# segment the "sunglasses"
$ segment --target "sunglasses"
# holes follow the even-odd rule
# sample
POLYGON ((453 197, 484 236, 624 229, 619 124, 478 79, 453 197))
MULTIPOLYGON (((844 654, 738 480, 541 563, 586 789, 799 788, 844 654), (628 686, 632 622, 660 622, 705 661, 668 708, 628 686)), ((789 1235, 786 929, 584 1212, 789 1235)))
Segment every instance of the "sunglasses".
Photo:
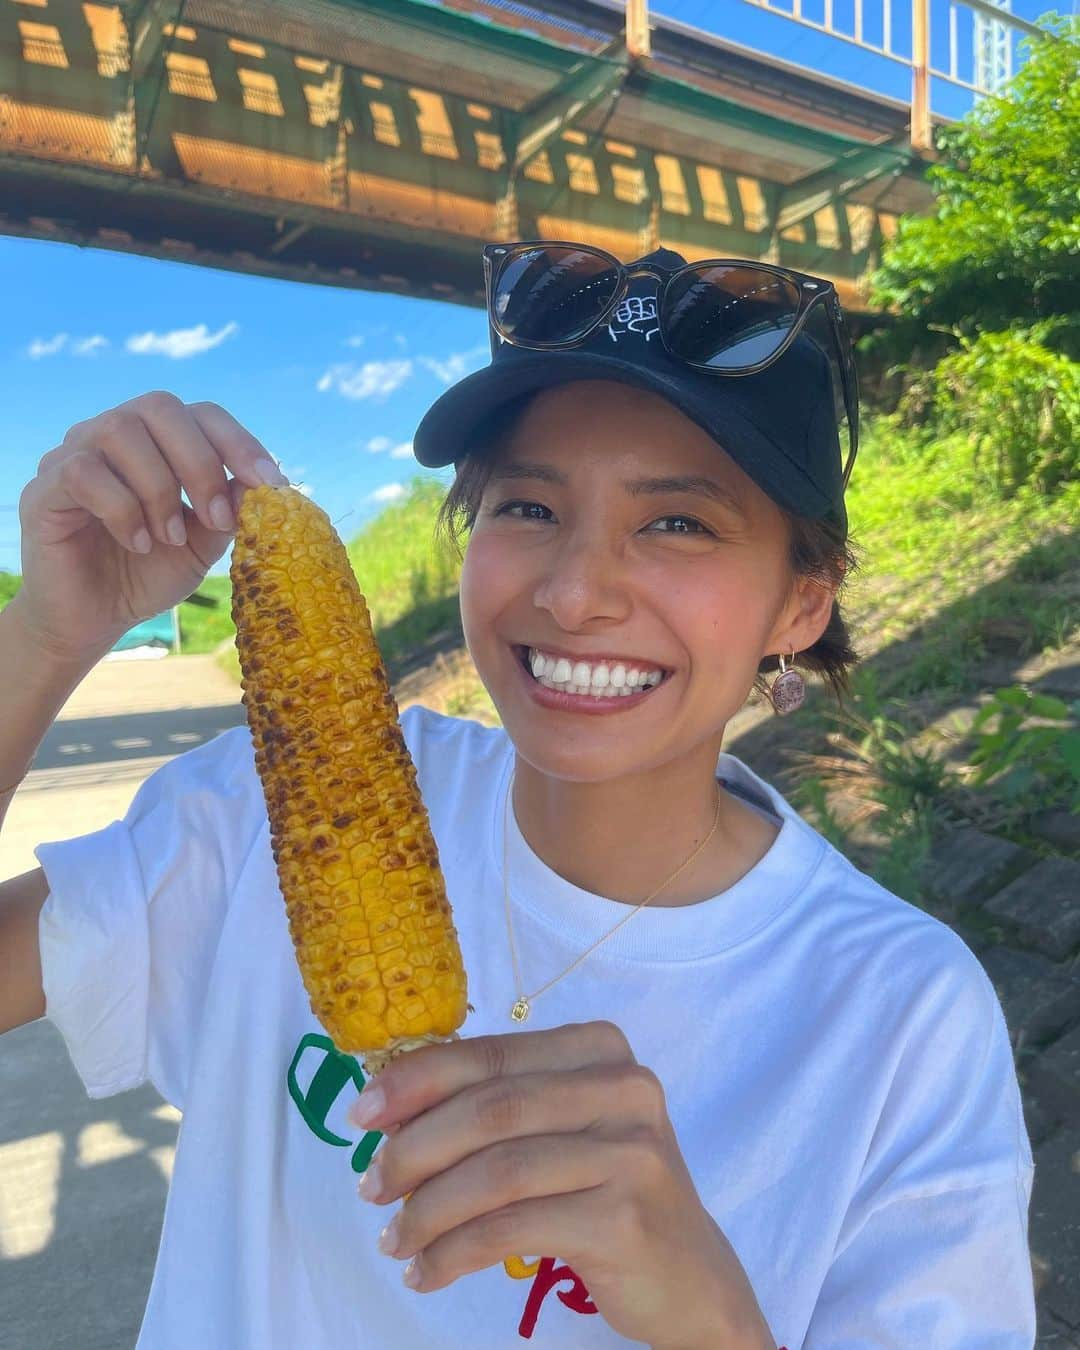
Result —
POLYGON ((711 259, 669 267, 656 262, 624 264, 603 249, 566 241, 531 240, 505 244, 488 243, 482 249, 489 324, 508 344, 528 349, 551 350, 575 347, 607 320, 626 295, 631 277, 645 272, 658 278, 657 319, 661 342, 671 358, 716 375, 736 377, 756 374, 780 358, 802 330, 815 340, 830 362, 836 428, 842 437, 846 423, 848 450, 840 491, 846 488, 858 448, 858 384, 852 344, 834 284, 828 280, 774 265, 735 259, 711 259))

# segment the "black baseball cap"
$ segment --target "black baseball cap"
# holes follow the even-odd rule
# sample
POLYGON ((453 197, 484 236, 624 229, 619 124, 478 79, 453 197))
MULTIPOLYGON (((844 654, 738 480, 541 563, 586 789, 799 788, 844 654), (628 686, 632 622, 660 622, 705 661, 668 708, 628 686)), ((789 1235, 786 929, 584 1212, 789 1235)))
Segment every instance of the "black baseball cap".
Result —
MULTIPOLYGON (((412 440, 415 457, 425 467, 442 467, 465 458, 482 423, 502 404, 526 392, 580 380, 611 380, 651 390, 667 399, 704 429, 775 502, 799 515, 815 519, 830 516, 846 530, 838 414, 843 412, 843 392, 836 386, 826 345, 833 340, 822 304, 816 304, 797 337, 779 359, 755 374, 733 377, 717 376, 670 357, 660 338, 657 320, 657 277, 643 274, 632 277, 627 292, 610 317, 575 347, 542 351, 522 348, 504 340, 489 322, 492 358, 487 366, 463 378, 440 396, 423 415, 412 440)), ((674 251, 661 247, 638 261, 683 266, 687 261, 674 251)))

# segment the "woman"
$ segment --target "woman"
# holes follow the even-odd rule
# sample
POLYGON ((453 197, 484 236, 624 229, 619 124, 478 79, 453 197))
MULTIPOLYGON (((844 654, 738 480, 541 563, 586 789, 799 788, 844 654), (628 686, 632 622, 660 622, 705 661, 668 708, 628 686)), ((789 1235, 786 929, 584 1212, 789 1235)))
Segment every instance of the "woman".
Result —
MULTIPOLYGON (((628 268, 587 247, 528 240, 485 249, 493 362, 445 393, 422 420, 413 445, 420 463, 457 465, 441 524, 467 529, 460 607, 469 650, 504 724, 496 729, 411 706, 401 716, 445 872, 475 1007, 458 1042, 405 1055, 367 1089, 355 1060, 336 1051, 313 1019, 290 946, 246 727, 173 760, 144 783, 124 821, 82 839, 40 846, 41 869, 0 888, 4 943, 20 976, 0 999, 0 1027, 47 1014, 60 1028, 88 1092, 101 1097, 149 1080, 186 1114, 140 1347, 203 1341, 220 1346, 493 1346, 820 1347, 861 1344, 1031 1347, 1036 1321, 1026 1228, 1033 1165, 1007 1033, 996 994, 974 956, 952 931, 862 875, 741 760, 720 749, 726 724, 781 656, 821 672, 838 692, 853 656, 836 597, 850 554, 843 494, 858 442, 853 366, 829 283, 756 264, 692 268, 664 249, 628 268), (365 1205, 344 1186, 344 1149, 352 1146, 365 1205), (376 1246, 403 1265, 411 1290, 391 1279, 376 1246)), ((227 546, 230 523, 209 502, 259 480, 266 454, 221 409, 151 396, 72 431, 23 494, 25 587, 0 620, 15 666, 13 718, 0 736, 0 783, 25 766, 64 693, 131 618, 178 600, 227 546)), ((800 676, 786 667, 770 689, 778 712, 798 708, 800 676)))

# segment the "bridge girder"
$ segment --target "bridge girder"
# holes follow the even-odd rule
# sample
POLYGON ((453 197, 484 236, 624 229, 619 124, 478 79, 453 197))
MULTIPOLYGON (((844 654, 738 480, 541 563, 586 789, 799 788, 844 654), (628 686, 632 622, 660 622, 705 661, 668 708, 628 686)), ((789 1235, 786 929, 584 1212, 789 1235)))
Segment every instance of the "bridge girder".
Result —
MULTIPOLYGON (((620 256, 636 256, 664 242, 688 256, 769 257, 834 278, 847 305, 861 307, 860 283, 896 215, 931 204, 920 160, 905 146, 907 109, 730 53, 712 68, 679 63, 659 21, 631 53, 624 31, 586 32, 565 42, 405 0, 229 0, 156 0, 83 6, 75 0, 51 0, 42 12, 56 27, 12 19, 12 0, 0 4, 0 134, 0 229, 253 271, 479 303, 479 243, 488 238, 557 236, 597 243, 620 256)), ((455 0, 459 7, 480 11, 485 0, 455 0)))

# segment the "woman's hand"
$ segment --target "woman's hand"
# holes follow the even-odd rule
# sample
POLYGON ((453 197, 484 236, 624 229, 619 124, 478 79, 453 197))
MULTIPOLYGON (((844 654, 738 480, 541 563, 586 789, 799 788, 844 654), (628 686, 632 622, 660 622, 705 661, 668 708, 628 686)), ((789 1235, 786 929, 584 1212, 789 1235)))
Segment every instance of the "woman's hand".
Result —
POLYGON ((369 1166, 361 1194, 382 1205, 408 1196, 391 1227, 392 1255, 418 1258, 419 1290, 432 1291, 515 1254, 558 1256, 581 1277, 602 1317, 621 1335, 660 1348, 776 1347, 736 1254, 698 1197, 669 1120, 662 1085, 650 1070, 637 1063, 623 1033, 609 1022, 591 1022, 542 1031, 478 1037, 415 1050, 394 1060, 364 1091, 350 1113, 360 1125, 390 1134, 369 1166), (369 1115, 356 1118, 362 1103, 369 1115))
POLYGON ((244 485, 287 481, 261 444, 224 409, 210 402, 186 404, 172 394, 152 391, 70 428, 61 445, 46 453, 20 499, 23 584, 12 603, 28 632, 46 651, 75 660, 97 660, 134 623, 166 610, 191 594, 228 547, 244 485), (192 506, 180 496, 184 489, 192 506))

